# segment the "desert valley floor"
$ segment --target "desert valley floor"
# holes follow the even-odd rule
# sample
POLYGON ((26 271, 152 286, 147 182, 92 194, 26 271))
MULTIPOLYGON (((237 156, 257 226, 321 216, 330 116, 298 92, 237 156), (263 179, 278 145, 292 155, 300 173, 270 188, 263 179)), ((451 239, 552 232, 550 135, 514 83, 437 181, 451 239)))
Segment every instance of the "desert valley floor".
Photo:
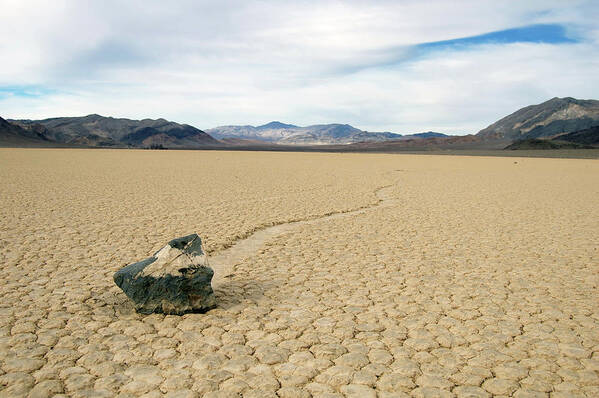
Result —
POLYGON ((101 397, 359 397, 599 397, 599 160, 586 160, 414 155, 118 150, 0 149, 0 397, 96 396, 101 397), (123 265, 146 258, 172 238, 196 232, 202 237, 215 270, 214 284, 219 307, 206 313, 180 316, 139 315, 111 277, 123 265))

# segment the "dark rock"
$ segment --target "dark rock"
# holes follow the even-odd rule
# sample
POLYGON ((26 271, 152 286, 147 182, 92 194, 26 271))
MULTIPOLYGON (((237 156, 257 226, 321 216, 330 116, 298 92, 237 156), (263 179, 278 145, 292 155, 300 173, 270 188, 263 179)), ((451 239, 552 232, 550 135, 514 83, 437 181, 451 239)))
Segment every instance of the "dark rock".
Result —
POLYGON ((207 257, 202 248, 201 238, 196 234, 171 240, 168 244, 147 259, 131 264, 121 269, 114 274, 114 281, 134 303, 137 311, 144 314, 159 313, 178 315, 190 312, 205 312, 215 306, 215 300, 211 284, 213 271, 208 265, 207 257))

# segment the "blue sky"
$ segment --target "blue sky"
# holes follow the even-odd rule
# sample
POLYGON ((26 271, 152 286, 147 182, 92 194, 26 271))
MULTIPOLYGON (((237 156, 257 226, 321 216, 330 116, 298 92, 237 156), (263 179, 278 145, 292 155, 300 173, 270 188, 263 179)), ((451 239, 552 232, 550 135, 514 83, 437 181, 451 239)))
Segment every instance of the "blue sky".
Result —
POLYGON ((14 86, 6 85, 4 86, 0 86, 0 100, 8 100, 15 97, 30 98, 45 98, 51 95, 56 93, 56 91, 44 86, 37 86, 33 85, 27 86, 14 86))
POLYGON ((491 32, 473 36, 419 44, 417 47, 424 50, 432 50, 442 48, 449 48, 458 50, 462 48, 470 48, 481 45, 489 44, 504 45, 514 43, 538 43, 559 44, 576 43, 578 40, 574 37, 569 36, 565 27, 559 24, 536 24, 491 32))
POLYGON ((129 118, 162 117, 205 129, 224 124, 263 124, 273 119, 300 125, 341 122, 371 131, 391 131, 404 133, 433 130, 451 134, 473 133, 521 107, 556 97, 596 98, 599 91, 599 27, 599 1, 426 1, 334 1, 268 2, 233 0, 229 2, 183 0, 174 3, 134 0, 125 3, 111 0, 85 2, 62 0, 54 2, 9 0, 2 6, 5 17, 0 28, 0 50, 6 55, 0 74, 0 116, 7 118, 36 118, 83 115, 93 113, 129 118))

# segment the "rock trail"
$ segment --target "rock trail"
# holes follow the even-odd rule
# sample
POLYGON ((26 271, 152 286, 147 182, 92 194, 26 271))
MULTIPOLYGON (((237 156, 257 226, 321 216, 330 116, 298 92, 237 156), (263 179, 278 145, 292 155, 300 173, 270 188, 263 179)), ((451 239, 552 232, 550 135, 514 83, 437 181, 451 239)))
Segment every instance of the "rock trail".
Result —
POLYGON ((283 223, 267 227, 256 231, 249 236, 237 241, 231 246, 210 257, 209 261, 211 266, 215 272, 213 279, 213 286, 218 287, 228 277, 235 271, 235 265, 245 258, 256 253, 268 240, 291 231, 303 225, 311 225, 316 223, 345 218, 365 213, 374 209, 393 205, 396 201, 392 195, 392 185, 387 185, 374 190, 379 201, 376 204, 344 212, 338 212, 320 217, 283 223))

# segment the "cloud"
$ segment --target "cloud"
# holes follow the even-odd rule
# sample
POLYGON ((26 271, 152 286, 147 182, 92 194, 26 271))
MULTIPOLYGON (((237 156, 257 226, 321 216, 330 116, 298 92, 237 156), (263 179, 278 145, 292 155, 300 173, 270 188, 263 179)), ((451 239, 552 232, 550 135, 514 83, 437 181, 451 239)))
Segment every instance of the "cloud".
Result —
POLYGON ((576 43, 580 40, 567 36, 565 27, 558 24, 536 24, 523 27, 501 30, 478 35, 447 40, 427 42, 407 46, 393 47, 378 52, 389 55, 385 58, 384 56, 370 57, 376 59, 383 59, 375 63, 363 61, 354 65, 347 64, 333 73, 354 73, 363 69, 377 67, 383 67, 398 64, 402 62, 412 62, 428 54, 438 51, 475 51, 479 46, 491 44, 500 45, 515 43, 534 43, 565 44, 576 43))
POLYGON ((90 1, 24 2, 7 0, 3 10, 7 17, 0 27, 0 51, 7 55, 0 70, 0 116, 33 118, 94 113, 133 118, 162 117, 207 128, 220 124, 260 124, 275 119, 300 124, 343 121, 364 129, 404 132, 434 129, 450 133, 474 132, 519 107, 555 96, 593 97, 598 90, 597 55, 599 47, 598 6, 593 1, 535 1, 504 4, 494 1, 376 1, 262 2, 254 1, 210 2, 181 1, 174 4, 156 1, 90 1))

